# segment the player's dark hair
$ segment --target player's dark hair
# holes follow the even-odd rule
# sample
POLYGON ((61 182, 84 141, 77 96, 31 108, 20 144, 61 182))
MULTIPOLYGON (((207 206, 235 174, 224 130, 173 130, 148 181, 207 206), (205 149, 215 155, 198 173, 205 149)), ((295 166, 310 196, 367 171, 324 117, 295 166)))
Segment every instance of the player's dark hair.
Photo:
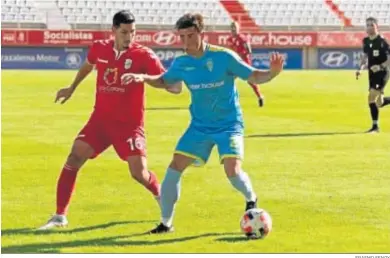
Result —
POLYGON ((120 27, 120 24, 131 24, 135 22, 135 17, 130 11, 124 10, 122 10, 118 12, 113 16, 113 26, 117 28, 120 27))
POLYGON ((175 25, 175 29, 184 29, 192 27, 194 27, 200 32, 202 32, 204 28, 204 19, 202 15, 201 14, 197 14, 187 13, 177 20, 176 24, 175 25))
POLYGON ((366 22, 370 22, 369 21, 373 22, 373 23, 378 25, 378 20, 376 18, 372 17, 368 17, 366 20, 366 22))

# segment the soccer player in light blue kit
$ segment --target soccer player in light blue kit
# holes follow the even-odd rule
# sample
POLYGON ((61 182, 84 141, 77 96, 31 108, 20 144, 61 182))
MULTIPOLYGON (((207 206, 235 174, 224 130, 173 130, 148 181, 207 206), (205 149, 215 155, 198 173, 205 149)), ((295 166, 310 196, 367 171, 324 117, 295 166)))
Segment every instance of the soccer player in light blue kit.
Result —
MULTIPOLYGON (((244 153, 243 138, 243 122, 238 93, 234 82, 236 77, 255 84, 262 84, 271 80, 280 73, 283 67, 283 57, 279 54, 275 53, 271 55, 269 71, 261 71, 249 66, 235 53, 225 48, 208 44, 202 40, 203 18, 200 14, 186 14, 177 21, 176 28, 186 51, 185 55, 177 57, 168 71, 161 75, 153 76, 141 74, 124 74, 121 81, 125 84, 133 80, 138 81, 143 81, 156 87, 168 88, 172 91, 181 91, 181 81, 185 83, 191 93, 191 100, 190 111, 192 118, 190 126, 178 142, 173 158, 168 168, 161 187, 161 201, 162 223, 149 233, 155 234, 173 231, 172 223, 175 204, 180 196, 180 179, 185 169, 191 164, 202 165, 206 163, 215 144, 218 148, 221 163, 224 167, 226 174, 234 188, 243 194, 246 200, 246 210, 257 207, 257 198, 247 173, 242 170, 241 165, 244 153)), ((253 239, 256 235, 246 235, 253 239)))

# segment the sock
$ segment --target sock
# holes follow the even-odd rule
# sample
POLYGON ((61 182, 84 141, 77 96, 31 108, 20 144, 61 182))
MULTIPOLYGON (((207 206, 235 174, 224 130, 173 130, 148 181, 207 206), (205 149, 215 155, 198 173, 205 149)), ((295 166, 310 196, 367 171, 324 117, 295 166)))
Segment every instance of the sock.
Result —
POLYGON ((244 195, 247 202, 250 201, 256 201, 257 198, 252 186, 249 176, 243 171, 241 171, 238 175, 233 177, 229 177, 229 179, 234 188, 235 188, 244 195))
POLYGON ((369 104, 371 116, 373 123, 373 125, 377 125, 379 114, 379 110, 375 103, 371 103, 369 104))
POLYGON ((74 190, 77 175, 78 171, 78 168, 74 168, 66 164, 65 164, 63 168, 57 183, 57 207, 56 214, 59 215, 66 215, 71 197, 74 190))
POLYGON ((252 88, 254 91, 258 99, 259 98, 261 97, 261 94, 259 90, 257 85, 255 84, 249 83, 249 84, 252 88))
POLYGON ((145 186, 154 196, 158 198, 160 195, 160 185, 156 176, 152 171, 148 171, 150 175, 150 176, 149 180, 148 185, 145 186))
POLYGON ((382 107, 383 107, 390 104, 390 97, 384 97, 383 101, 384 99, 384 101, 382 105, 382 107))
POLYGON ((180 183, 181 173, 171 168, 168 168, 164 179, 161 186, 161 202, 162 222, 164 225, 169 227, 172 226, 173 216, 175 203, 179 199, 180 195, 180 183))

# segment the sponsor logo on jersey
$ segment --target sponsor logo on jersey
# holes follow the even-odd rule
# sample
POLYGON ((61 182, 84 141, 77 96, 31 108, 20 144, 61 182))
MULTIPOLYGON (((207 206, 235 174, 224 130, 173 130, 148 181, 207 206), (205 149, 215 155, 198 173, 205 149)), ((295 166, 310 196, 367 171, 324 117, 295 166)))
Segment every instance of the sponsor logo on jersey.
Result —
POLYGON ((132 64, 132 60, 130 59, 126 59, 124 64, 124 68, 126 69, 130 69, 132 64))

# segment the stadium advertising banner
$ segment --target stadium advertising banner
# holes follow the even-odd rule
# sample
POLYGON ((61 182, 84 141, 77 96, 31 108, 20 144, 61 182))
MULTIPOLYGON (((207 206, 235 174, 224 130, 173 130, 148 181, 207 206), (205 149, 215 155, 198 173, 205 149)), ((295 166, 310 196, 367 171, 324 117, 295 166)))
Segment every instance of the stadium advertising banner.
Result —
POLYGON ((165 68, 169 68, 172 63, 174 58, 184 53, 184 51, 180 49, 153 49, 165 68))
MULTIPOLYGON (((111 32, 107 31, 70 30, 1 30, 1 41, 3 46, 74 46, 86 46, 91 45, 94 40, 111 38, 111 32)), ((261 33, 254 33, 248 36, 253 48, 270 47, 286 48, 291 47, 308 47, 317 45, 317 36, 315 32, 263 32, 261 33)), ((138 31, 135 40, 139 43, 153 48, 164 47, 179 47, 181 46, 179 37, 172 31, 142 31, 138 31)), ((226 45, 228 37, 230 36, 230 32, 205 32, 205 40, 213 44, 222 45, 226 45)))
MULTIPOLYGON (((260 33, 255 33, 247 35, 253 48, 275 47, 276 48, 313 47, 334 48, 339 47, 352 48, 361 47, 362 39, 366 36, 364 32, 264 32, 260 33)), ((1 31, 1 41, 3 46, 67 46, 74 47, 87 46, 91 45, 94 40, 111 38, 111 31, 73 30, 12 30, 6 29, 1 31)), ((137 31, 136 41, 147 46, 156 48, 160 47, 180 47, 179 37, 172 31, 142 31, 137 31)), ((226 45, 230 33, 226 32, 205 32, 205 39, 212 44, 222 45, 226 45)), ((390 32, 383 32, 382 35, 390 40, 390 32)))
POLYGON ((277 51, 283 55, 285 59, 284 69, 302 69, 303 67, 303 53, 302 49, 255 49, 253 50, 252 59, 252 64, 255 68, 262 69, 268 69, 269 67, 269 56, 273 51, 277 51))
POLYGON ((318 68, 323 69, 357 69, 360 64, 360 60, 363 53, 361 49, 319 49, 318 54, 318 68))
MULTIPOLYGON (((351 48, 362 47, 362 42, 363 38, 367 36, 365 32, 318 32, 317 42, 317 46, 320 47, 331 47, 336 48, 334 47, 345 48, 351 48)), ((386 39, 390 40, 390 32, 388 31, 386 32, 381 33, 386 39)))
POLYGON ((81 65, 86 57, 87 52, 85 48, 48 48, 26 47, 3 47, 1 53, 1 64, 3 69, 78 69, 81 65))

